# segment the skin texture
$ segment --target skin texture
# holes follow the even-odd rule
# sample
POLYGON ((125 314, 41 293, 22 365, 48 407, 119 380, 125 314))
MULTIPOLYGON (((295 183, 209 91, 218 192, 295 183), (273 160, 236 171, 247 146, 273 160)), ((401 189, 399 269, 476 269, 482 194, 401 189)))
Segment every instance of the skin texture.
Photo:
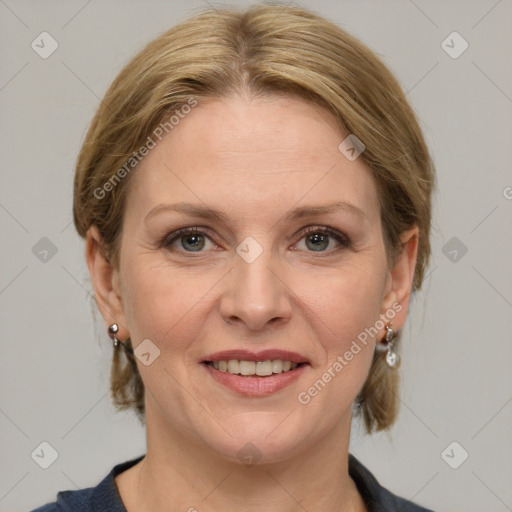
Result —
POLYGON ((371 326, 397 302, 403 307, 392 320, 393 327, 401 330, 406 318, 417 251, 417 228, 403 234, 404 250, 393 266, 388 265, 381 226, 377 190, 371 172, 360 157, 351 163, 337 148, 346 136, 325 111, 298 98, 278 96, 259 98, 237 96, 200 103, 148 154, 131 177, 123 228, 119 269, 113 269, 98 251, 99 234, 93 225, 86 239, 86 258, 105 326, 118 322, 121 342, 130 336, 135 349, 146 338, 159 347, 160 355, 149 367, 137 362, 146 390, 147 454, 143 461, 117 477, 116 482, 128 511, 189 510, 191 506, 203 511, 316 510, 333 511, 366 510, 348 472, 348 451, 353 402, 368 375, 376 342, 384 337, 384 328, 305 406, 298 402, 297 394, 308 389, 350 346, 360 332, 371 326), (214 381, 200 362, 215 351, 240 348, 256 351, 273 348, 297 351, 311 364, 295 383, 269 397, 246 398, 214 381), (144 218, 156 205, 185 202, 220 210, 228 217, 225 222, 166 211, 144 218), (336 202, 347 201, 364 212, 360 216, 349 210, 285 221, 284 215, 298 207, 336 202), (348 247, 331 236, 315 246, 313 233, 303 233, 307 226, 318 228, 329 226, 351 239, 348 247), (250 264, 237 254, 236 247, 250 235, 264 251, 250 264), (160 240, 183 227, 197 227, 207 232, 203 239, 179 238, 165 247, 160 240), (255 466, 245 466, 236 454, 248 442, 256 446, 261 458, 255 466))

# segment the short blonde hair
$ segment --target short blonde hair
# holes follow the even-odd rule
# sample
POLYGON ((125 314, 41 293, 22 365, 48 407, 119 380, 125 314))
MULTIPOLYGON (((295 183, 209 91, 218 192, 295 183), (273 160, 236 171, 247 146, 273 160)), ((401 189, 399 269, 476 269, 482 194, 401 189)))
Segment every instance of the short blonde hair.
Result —
MULTIPOLYGON (((378 188, 383 231, 389 262, 401 251, 400 234, 415 225, 419 230, 419 245, 412 291, 420 288, 430 253, 431 194, 434 186, 434 168, 418 122, 398 82, 374 53, 347 32, 322 17, 302 8, 273 4, 260 4, 243 11, 231 8, 209 9, 193 16, 153 40, 124 67, 110 86, 93 119, 78 157, 74 185, 74 222, 79 235, 85 239, 89 226, 96 225, 102 237, 102 252, 116 269, 119 263, 119 249, 129 174, 112 184, 113 175, 125 165, 166 117, 193 101, 222 97, 241 92, 256 96, 278 93, 297 96, 321 107, 332 114, 344 131, 356 135, 367 147, 361 156, 372 171, 378 188), (107 181, 113 185, 104 194, 107 181)), ((376 352, 366 381, 355 402, 355 414, 362 414, 367 432, 388 429, 395 421, 398 409, 398 373, 387 368, 381 354, 376 352)), ((122 364, 119 350, 114 351, 111 376, 112 399, 119 410, 133 408, 144 422, 144 386, 138 371, 130 339, 125 344, 126 361, 122 364)))

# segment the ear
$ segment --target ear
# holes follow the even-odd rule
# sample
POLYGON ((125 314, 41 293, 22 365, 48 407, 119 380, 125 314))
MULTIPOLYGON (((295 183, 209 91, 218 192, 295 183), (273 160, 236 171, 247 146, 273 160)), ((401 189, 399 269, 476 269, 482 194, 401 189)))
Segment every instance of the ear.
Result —
POLYGON ((106 323, 106 331, 111 324, 115 323, 119 325, 118 338, 121 342, 129 337, 121 295, 119 274, 118 270, 114 269, 102 253, 102 239, 98 229, 94 224, 89 229, 87 233, 85 245, 85 255, 87 264, 93 285, 95 294, 96 303, 106 323))
POLYGON ((385 315, 387 311, 394 310, 396 314, 391 322, 395 330, 403 329, 407 316, 414 277, 417 258, 419 231, 417 225, 401 235, 402 250, 397 256, 392 267, 389 271, 384 294, 381 313, 385 315))

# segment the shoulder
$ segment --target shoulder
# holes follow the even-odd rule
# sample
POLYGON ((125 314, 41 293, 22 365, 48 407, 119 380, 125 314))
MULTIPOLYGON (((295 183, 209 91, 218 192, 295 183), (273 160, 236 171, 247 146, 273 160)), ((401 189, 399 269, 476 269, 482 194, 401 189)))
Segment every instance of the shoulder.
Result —
POLYGON ((369 512, 434 512, 431 510, 423 507, 410 501, 395 495, 388 490, 381 486, 373 474, 357 459, 351 454, 349 454, 349 474, 354 481, 367 507, 369 512))
POLYGON ((59 510, 56 503, 49 503, 51 504, 44 505, 33 510, 30 512, 55 512, 59 510))
POLYGON ((93 493, 96 488, 95 487, 73 491, 62 491, 57 494, 57 499, 55 502, 49 503, 31 511, 34 512, 67 512, 73 510, 80 510, 84 512, 91 510, 92 512, 91 503, 91 498, 93 493))
POLYGON ((115 481, 116 476, 134 465, 144 458, 144 455, 122 463, 115 466, 105 478, 96 486, 72 491, 68 490, 59 492, 55 502, 49 503, 31 511, 32 512, 75 512, 78 510, 81 512, 91 512, 99 510, 109 510, 109 512, 126 512, 117 489, 115 481))

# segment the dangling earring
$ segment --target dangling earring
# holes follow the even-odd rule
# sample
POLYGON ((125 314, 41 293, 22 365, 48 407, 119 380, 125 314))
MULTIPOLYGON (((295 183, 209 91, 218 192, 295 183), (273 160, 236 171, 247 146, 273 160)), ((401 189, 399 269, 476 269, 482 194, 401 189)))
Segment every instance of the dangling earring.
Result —
POLYGON ((394 369, 398 367, 400 363, 400 358, 398 354, 392 350, 393 341, 397 334, 397 332, 392 328, 390 324, 385 325, 386 333, 382 341, 387 348, 387 352, 385 358, 386 362, 389 367, 394 369))
POLYGON ((114 348, 117 348, 120 342, 117 338, 116 335, 119 329, 117 324, 113 323, 115 324, 110 325, 108 329, 109 336, 113 339, 113 344, 114 348))

